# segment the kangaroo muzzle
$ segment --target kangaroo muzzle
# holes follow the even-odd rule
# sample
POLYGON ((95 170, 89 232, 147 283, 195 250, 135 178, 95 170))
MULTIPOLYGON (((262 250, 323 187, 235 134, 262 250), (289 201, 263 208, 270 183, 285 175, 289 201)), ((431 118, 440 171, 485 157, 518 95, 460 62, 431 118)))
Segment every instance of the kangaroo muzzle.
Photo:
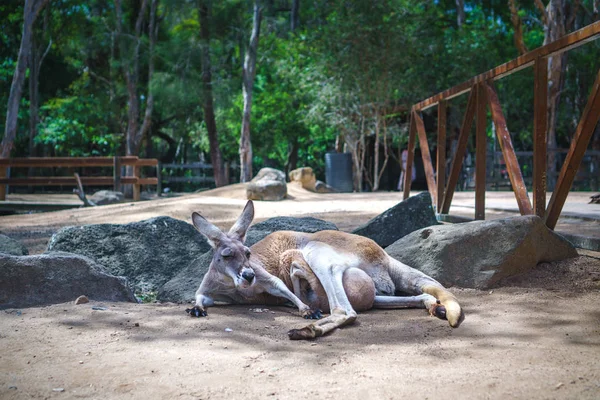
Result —
POLYGON ((247 270, 242 273, 242 278, 246 280, 250 285, 255 277, 255 273, 251 270, 247 270))

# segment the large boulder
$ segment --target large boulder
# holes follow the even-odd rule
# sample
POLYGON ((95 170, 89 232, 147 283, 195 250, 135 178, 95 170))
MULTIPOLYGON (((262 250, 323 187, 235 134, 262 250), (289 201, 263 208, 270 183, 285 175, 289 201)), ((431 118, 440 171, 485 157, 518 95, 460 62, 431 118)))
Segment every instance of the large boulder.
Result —
MULTIPOLYGON (((158 291, 157 299, 163 301, 186 302, 194 300, 194 295, 200 284, 211 263, 213 254, 212 250, 192 261, 187 267, 183 269, 158 291)), ((274 217, 251 226, 247 232, 245 244, 251 246, 261 240, 269 234, 276 231, 287 230, 311 233, 323 230, 338 230, 335 224, 312 217, 294 218, 296 217, 274 217)))
POLYGON ((485 289, 492 287, 501 280, 507 277, 526 272, 541 262, 551 262, 578 256, 575 248, 567 241, 547 228, 538 216, 519 216, 502 219, 486 221, 477 221, 461 224, 433 226, 411 233, 386 248, 387 253, 398 260, 422 271, 446 286, 457 286, 470 288, 485 289))
POLYGON ((284 199, 287 194, 287 188, 285 174, 281 171, 271 168, 262 168, 256 176, 251 181, 246 188, 246 193, 248 200, 278 201, 284 199))
POLYGON ((316 177, 311 167, 301 167, 293 170, 289 172, 290 183, 298 184, 305 189, 311 191, 315 192, 316 191, 315 187, 316 183, 316 177))
POLYGON ((330 222, 311 217, 290 217, 282 216, 268 219, 262 222, 252 225, 247 232, 245 244, 248 246, 252 246, 272 232, 284 230, 300 232, 312 233, 324 230, 338 230, 337 226, 330 222))
POLYGON ((91 299, 101 301, 124 301, 135 302, 136 300, 125 278, 113 276, 107 273, 103 267, 90 258, 69 253, 56 252, 30 256, 13 256, 5 254, 0 254, 0 309, 35 306, 73 301, 80 295, 85 295, 91 299))
POLYGON ((27 248, 19 242, 5 235, 0 234, 0 253, 4 253, 7 254, 20 256, 29 254, 27 248))
POLYGON ((159 289, 157 295, 157 300, 175 302, 192 302, 195 298, 195 293, 199 287, 201 282, 209 267, 213 257, 213 251, 211 250, 197 258, 191 262, 176 275, 159 289))
POLYGON ((94 193, 89 199, 92 202, 96 205, 105 205, 119 203, 124 202, 125 200, 124 194, 120 192, 108 190, 101 190, 94 193))
POLYGON ((48 245, 48 251, 64 251, 83 255, 91 258, 104 265, 111 274, 126 277, 140 291, 150 291, 159 288, 193 260, 210 250, 210 246, 204 237, 190 223, 164 216, 124 225, 102 224, 63 228, 52 237, 48 245))
POLYGON ((367 223, 355 229, 352 233, 370 238, 382 247, 386 247, 403 237, 416 230, 438 224, 432 205, 430 194, 427 192, 422 192, 403 201, 367 222, 367 223))

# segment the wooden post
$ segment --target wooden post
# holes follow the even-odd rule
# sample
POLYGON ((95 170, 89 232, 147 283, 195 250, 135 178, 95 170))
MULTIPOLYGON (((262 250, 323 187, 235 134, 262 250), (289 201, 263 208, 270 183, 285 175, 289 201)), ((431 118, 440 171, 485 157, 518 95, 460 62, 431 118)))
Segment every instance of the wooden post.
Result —
POLYGON ((556 187, 549 202, 546 217, 546 224, 551 230, 555 227, 565 201, 569 192, 586 150, 594 132, 596 126, 600 119, 600 70, 599 70, 586 105, 572 140, 569 151, 560 172, 556 187))
POLYGON ((433 168, 424 124, 422 118, 417 111, 413 111, 413 118, 418 135, 421 152, 426 178, 428 189, 431 195, 434 204, 437 204, 437 190, 433 168))
POLYGON ((515 153, 512 142, 497 94, 489 82, 483 84, 487 91, 487 97, 489 104, 493 121, 496 127, 496 131, 504 158, 506 163, 508 173, 521 215, 529 215, 533 214, 533 210, 522 175, 515 153))
POLYGON ((437 150, 437 164, 436 168, 437 174, 437 193, 436 212, 440 214, 444 195, 446 180, 446 131, 447 103, 445 100, 441 100, 438 104, 438 127, 437 150))
POLYGON ((134 165, 133 168, 133 176, 136 180, 136 183, 133 184, 133 201, 139 201, 140 199, 141 186, 138 182, 140 178, 140 168, 138 165, 134 165))
POLYGON ((412 181, 412 172, 414 157, 415 141, 416 131, 414 117, 412 111, 411 113, 409 125, 409 138, 408 142, 406 170, 404 172, 403 199, 406 200, 410 195, 410 189, 412 181))
POLYGON ((442 205, 441 214, 448 214, 455 189, 462 166, 466 150, 469 134, 471 129, 475 111, 476 99, 477 95, 476 94, 477 87, 475 85, 471 90, 469 97, 465 114, 459 136, 458 142, 446 188, 442 205))
POLYGON ((486 125, 486 98, 483 84, 478 84, 477 87, 476 136, 476 155, 475 184, 476 188, 475 199, 475 220, 485 220, 485 202, 486 180, 486 148, 487 144, 486 125))
MULTIPOLYGON (((6 200, 7 190, 7 185, 5 184, 0 184, 0 201, 4 201, 6 200)), ((0 167, 0 178, 6 178, 7 174, 7 168, 5 167, 0 167)))
POLYGON ((157 196, 159 196, 159 198, 162 194, 162 163, 163 162, 159 161, 156 168, 157 184, 157 196))
POLYGON ((534 213, 544 219, 546 210, 547 172, 547 104, 548 82, 548 58, 540 57, 536 59, 534 66, 534 124, 533 145, 534 149, 533 154, 533 205, 534 213))
POLYGON ((120 157, 116 156, 114 157, 113 158, 113 178, 114 182, 113 185, 113 189, 116 193, 121 191, 121 162, 120 157))

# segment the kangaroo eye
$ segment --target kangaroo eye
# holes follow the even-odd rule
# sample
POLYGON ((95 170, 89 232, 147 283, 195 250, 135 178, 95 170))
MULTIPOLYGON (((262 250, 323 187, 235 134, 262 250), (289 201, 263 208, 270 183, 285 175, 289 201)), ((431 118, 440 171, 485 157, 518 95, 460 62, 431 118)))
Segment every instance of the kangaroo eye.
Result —
POLYGON ((231 248, 225 248, 221 251, 221 255, 224 257, 231 257, 233 252, 232 252, 231 248))
POLYGON ((246 249, 245 253, 247 258, 250 258, 251 254, 251 251, 248 249, 246 249))

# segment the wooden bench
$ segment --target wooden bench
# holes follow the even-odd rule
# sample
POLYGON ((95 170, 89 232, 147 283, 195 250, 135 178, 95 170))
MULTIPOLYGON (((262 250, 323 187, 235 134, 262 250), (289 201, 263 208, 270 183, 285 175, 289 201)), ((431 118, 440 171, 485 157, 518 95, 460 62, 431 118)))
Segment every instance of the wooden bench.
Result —
POLYGON ((141 167, 158 167, 158 159, 141 159, 136 156, 125 156, 123 157, 41 157, 19 158, 0 158, 0 200, 6 201, 7 185, 22 186, 76 186, 77 182, 75 176, 49 176, 9 177, 10 168, 37 168, 41 169, 61 167, 68 168, 113 167, 113 176, 82 176, 81 181, 83 185, 102 186, 112 186, 115 191, 120 191, 122 184, 133 184, 133 201, 140 201, 140 185, 158 185, 158 177, 141 178, 141 167), (121 175, 121 166, 133 167, 133 175, 125 176, 121 175))

